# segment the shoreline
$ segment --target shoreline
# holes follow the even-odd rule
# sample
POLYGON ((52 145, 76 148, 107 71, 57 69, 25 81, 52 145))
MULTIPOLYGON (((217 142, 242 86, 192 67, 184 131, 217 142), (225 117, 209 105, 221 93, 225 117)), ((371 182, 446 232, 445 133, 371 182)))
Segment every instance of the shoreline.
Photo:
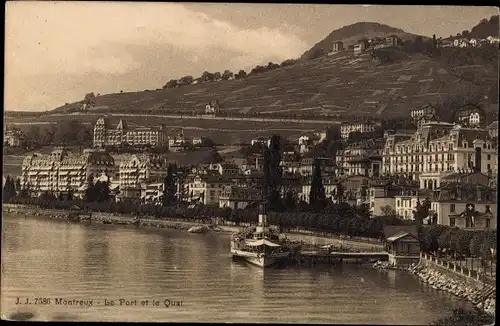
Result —
POLYGON ((480 285, 455 278, 439 271, 428 266, 422 266, 420 263, 412 268, 409 268, 409 272, 417 276, 423 282, 427 284, 436 290, 444 291, 466 300, 473 304, 477 308, 492 316, 495 316, 496 298, 496 285, 480 285))
MULTIPOLYGON (((353 239, 341 237, 333 237, 316 235, 310 231, 300 230, 297 232, 283 232, 290 241, 299 242, 305 245, 320 246, 330 244, 343 247, 355 251, 381 251, 383 248, 383 244, 363 241, 357 241, 353 239)), ((140 217, 140 227, 164 228, 187 231, 192 227, 201 226, 205 226, 209 228, 211 233, 224 234, 229 234, 242 231, 247 225, 240 226, 235 225, 203 223, 196 221, 188 221, 180 219, 156 219, 153 217, 140 217)), ((69 211, 67 210, 47 209, 43 209, 33 206, 27 206, 15 204, 3 204, 2 211, 5 212, 18 215, 32 215, 57 220, 67 220, 66 217, 69 211)), ((100 224, 127 225, 133 225, 136 216, 128 215, 114 215, 113 213, 99 212, 92 212, 92 222, 96 222, 100 224)))

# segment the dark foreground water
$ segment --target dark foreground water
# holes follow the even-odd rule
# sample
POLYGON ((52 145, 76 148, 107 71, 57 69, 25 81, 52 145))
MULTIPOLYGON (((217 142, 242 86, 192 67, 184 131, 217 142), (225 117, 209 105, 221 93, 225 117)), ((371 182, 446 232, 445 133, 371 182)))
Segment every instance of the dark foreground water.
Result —
POLYGON ((1 301, 2 317, 7 318, 18 312, 32 313, 34 320, 122 321, 192 321, 225 322, 343 323, 400 324, 424 325, 451 312, 454 307, 468 305, 447 294, 435 291, 420 282, 413 276, 402 272, 373 270, 370 266, 353 265, 275 269, 263 270, 231 259, 229 252, 229 235, 189 234, 185 231, 148 229, 107 225, 82 225, 31 217, 4 215, 3 220, 1 301), (91 305, 67 305, 72 300, 93 300, 91 305))

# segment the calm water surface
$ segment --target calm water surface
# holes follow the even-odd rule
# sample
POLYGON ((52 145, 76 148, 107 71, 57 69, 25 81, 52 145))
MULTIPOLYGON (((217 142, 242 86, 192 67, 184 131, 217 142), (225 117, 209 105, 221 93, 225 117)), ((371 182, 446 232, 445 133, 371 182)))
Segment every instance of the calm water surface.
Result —
POLYGON ((414 277, 403 272, 373 270, 370 266, 353 265, 275 269, 263 270, 231 259, 229 252, 229 235, 202 235, 173 230, 136 228, 97 224, 85 225, 5 214, 3 218, 1 303, 2 317, 6 318, 17 312, 30 312, 38 320, 137 321, 180 321, 239 322, 407 324, 423 325, 447 314, 455 307, 469 305, 447 294, 432 290, 414 277), (57 305, 54 298, 85 300, 93 300, 94 306, 84 307, 57 305), (182 306, 165 307, 164 300, 182 301, 182 306), (34 298, 51 298, 51 304, 35 304, 34 298), (135 306, 119 306, 119 299, 138 302, 135 306), (116 306, 104 306, 104 300, 115 300, 116 306), (140 300, 148 300, 148 305, 142 306, 140 300), (158 301, 160 306, 153 306, 152 300, 158 301), (24 304, 27 298, 31 299, 32 304, 24 304), (18 296, 22 304, 16 305, 18 296))

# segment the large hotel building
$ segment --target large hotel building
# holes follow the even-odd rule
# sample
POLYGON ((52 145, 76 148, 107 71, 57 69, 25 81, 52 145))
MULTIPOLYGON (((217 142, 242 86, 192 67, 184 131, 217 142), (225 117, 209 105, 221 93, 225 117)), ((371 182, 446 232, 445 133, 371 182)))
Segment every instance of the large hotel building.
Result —
POLYGON ((129 126, 124 120, 120 120, 116 128, 112 128, 109 123, 105 118, 99 118, 94 127, 94 137, 93 139, 94 147, 117 146, 121 146, 126 144, 131 145, 150 145, 154 147, 159 147, 168 146, 168 139, 166 131, 162 124, 161 126, 155 127, 129 126))
POLYGON ((82 196, 86 188, 88 179, 92 177, 96 178, 104 174, 111 176, 116 173, 116 168, 114 160, 112 156, 105 152, 89 149, 84 150, 82 154, 69 152, 67 149, 57 149, 46 155, 38 154, 33 154, 25 157, 22 164, 21 181, 22 188, 30 190, 34 195, 38 196, 45 192, 50 192, 55 194, 72 192, 77 196, 82 196))
POLYGON ((420 189, 435 189, 439 187, 441 178, 450 173, 466 171, 475 171, 490 174, 496 173, 495 150, 490 136, 487 130, 476 128, 464 128, 459 125, 441 122, 425 122, 414 134, 394 133, 387 132, 385 136, 386 140, 383 155, 383 170, 385 174, 401 174, 412 180, 420 180, 420 189))

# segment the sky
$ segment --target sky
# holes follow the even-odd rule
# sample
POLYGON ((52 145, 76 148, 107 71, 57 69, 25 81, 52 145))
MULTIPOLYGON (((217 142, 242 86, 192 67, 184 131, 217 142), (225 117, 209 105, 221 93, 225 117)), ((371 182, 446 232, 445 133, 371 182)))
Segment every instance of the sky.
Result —
POLYGON ((41 111, 50 110, 67 103, 82 100, 86 93, 102 94, 160 88, 169 80, 191 75, 197 78, 204 72, 251 70, 254 66, 298 57, 334 30, 353 23, 364 21, 378 22, 402 29, 410 33, 428 36, 446 37, 470 28, 483 19, 499 13, 497 7, 432 6, 331 5, 198 3, 72 2, 29 1, 10 2, 6 2, 4 110, 41 111))

